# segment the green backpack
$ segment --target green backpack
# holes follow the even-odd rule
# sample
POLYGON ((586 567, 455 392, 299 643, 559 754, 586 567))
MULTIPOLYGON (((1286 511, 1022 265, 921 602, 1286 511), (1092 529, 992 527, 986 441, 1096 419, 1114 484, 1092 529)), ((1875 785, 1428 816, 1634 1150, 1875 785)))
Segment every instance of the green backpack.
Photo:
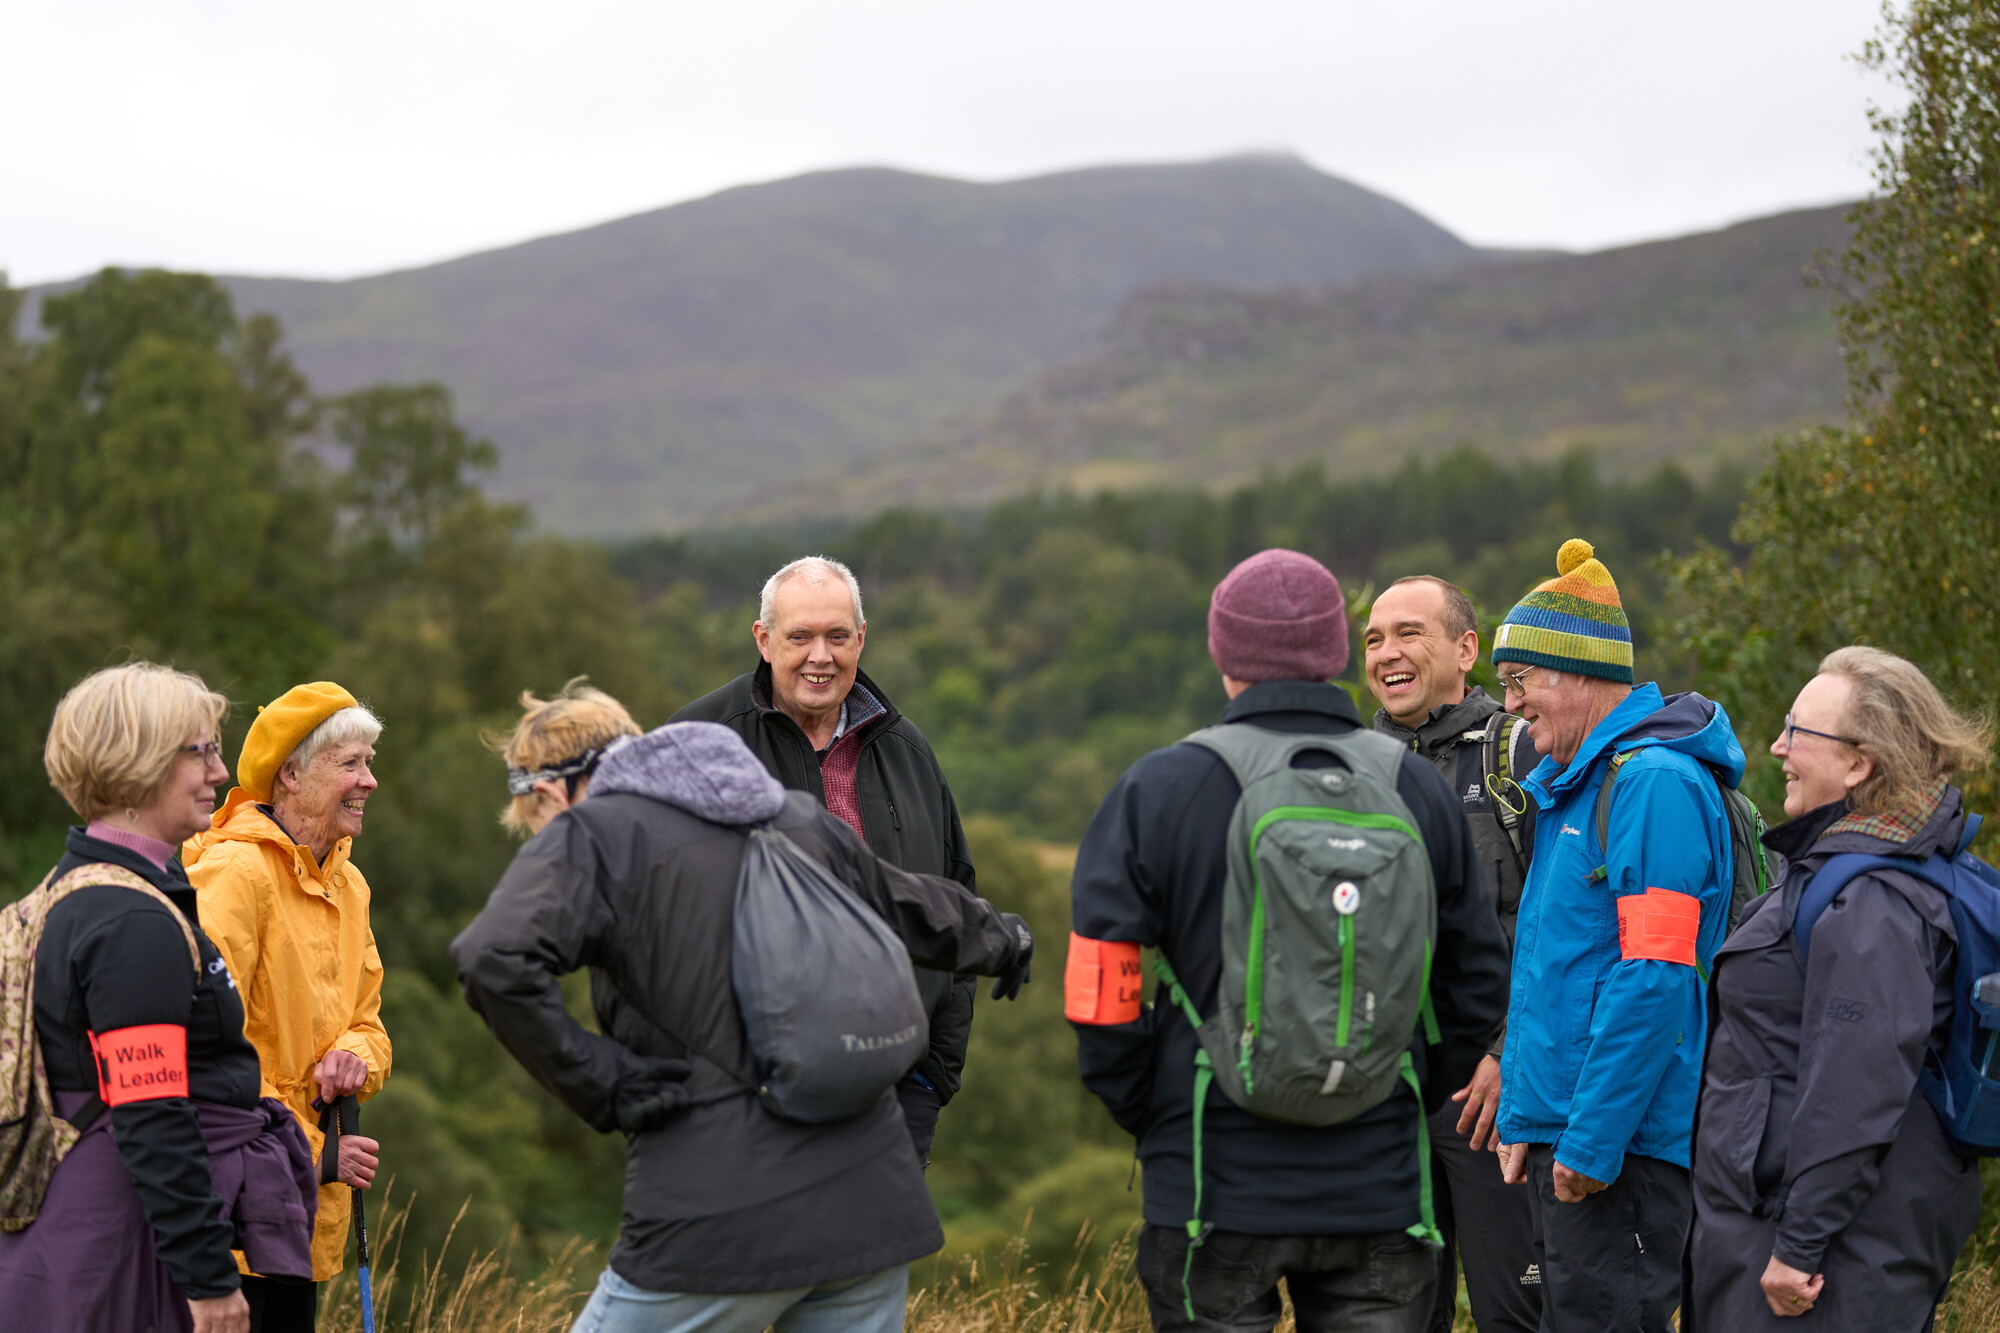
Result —
MULTIPOLYGON (((1316 1127, 1342 1123, 1378 1105, 1402 1082, 1420 1093, 1409 1046, 1420 1023, 1432 1044, 1439 1038, 1428 995, 1437 903, 1430 864, 1413 815, 1396 790, 1404 749, 1390 738, 1360 729, 1337 736, 1281 734, 1243 723, 1208 728, 1186 739, 1215 752, 1228 764, 1243 790, 1231 817, 1222 922, 1223 971, 1214 1014, 1200 1016, 1164 956, 1153 965, 1167 993, 1199 1032, 1194 1093, 1194 1217, 1188 1221, 1189 1262, 1201 1239, 1203 1111, 1211 1083, 1242 1109, 1270 1119, 1316 1127), (1346 768, 1292 768, 1301 752, 1331 752, 1346 768)), ((1411 1233, 1439 1245, 1432 1207, 1427 1131, 1420 1109, 1417 1115, 1422 1221, 1411 1233)))

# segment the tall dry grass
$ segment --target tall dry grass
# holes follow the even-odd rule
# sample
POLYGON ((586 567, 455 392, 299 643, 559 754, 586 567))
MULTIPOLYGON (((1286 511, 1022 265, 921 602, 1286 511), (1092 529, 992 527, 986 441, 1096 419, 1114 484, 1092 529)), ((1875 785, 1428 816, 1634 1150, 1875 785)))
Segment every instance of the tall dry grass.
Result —
MULTIPOLYGON (((516 1276, 512 1241, 501 1249, 474 1255, 468 1262, 447 1268, 443 1256, 422 1255, 406 1269, 401 1249, 408 1204, 397 1205, 386 1189, 380 1202, 380 1228, 370 1227, 372 1289, 378 1333, 565 1333, 581 1309, 600 1268, 591 1245, 572 1239, 534 1278, 516 1276)), ((361 1304, 357 1273, 352 1265, 322 1288, 318 1327, 326 1333, 362 1333, 361 1304)), ((461 1207, 443 1251, 450 1253, 450 1240, 471 1201, 461 1207)))
MULTIPOLYGON (((907 1333, 1147 1333, 1150 1327, 1144 1293, 1133 1275, 1133 1238, 1129 1234, 1108 1247, 1101 1262, 1088 1270, 1080 1258, 1060 1275, 1030 1265, 1025 1237, 1014 1242, 996 1259, 965 1258, 949 1268, 939 1260, 914 1264, 906 1321, 907 1333)), ((399 1243, 406 1209, 390 1207, 383 1199, 387 1220, 375 1245, 374 1289, 380 1333, 565 1333, 586 1301, 600 1267, 592 1246, 572 1241, 537 1276, 524 1279, 513 1275, 509 1248, 484 1253, 452 1270, 424 1255, 405 1274, 399 1243)), ((1974 1241, 1937 1319, 1936 1333, 2000 1333, 2000 1281, 1995 1274, 1995 1258, 2000 1256, 2000 1224, 1974 1241)), ((358 1285, 352 1268, 324 1287, 319 1327, 329 1333, 361 1333, 358 1285)), ((1476 1333, 1462 1300, 1453 1333, 1476 1333)), ((1295 1333, 1289 1304, 1274 1333, 1295 1333)), ((1090 1227, 1077 1236, 1075 1251, 1081 1257, 1090 1245, 1090 1227)))

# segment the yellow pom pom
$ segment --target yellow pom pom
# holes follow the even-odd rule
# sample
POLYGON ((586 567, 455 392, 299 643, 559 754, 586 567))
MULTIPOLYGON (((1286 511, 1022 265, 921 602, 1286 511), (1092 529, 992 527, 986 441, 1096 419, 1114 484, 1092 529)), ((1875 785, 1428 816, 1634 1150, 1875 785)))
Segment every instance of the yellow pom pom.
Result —
POLYGON ((1591 544, 1581 539, 1569 539, 1559 550, 1557 562, 1559 575, 1569 575, 1594 556, 1594 549, 1591 544))

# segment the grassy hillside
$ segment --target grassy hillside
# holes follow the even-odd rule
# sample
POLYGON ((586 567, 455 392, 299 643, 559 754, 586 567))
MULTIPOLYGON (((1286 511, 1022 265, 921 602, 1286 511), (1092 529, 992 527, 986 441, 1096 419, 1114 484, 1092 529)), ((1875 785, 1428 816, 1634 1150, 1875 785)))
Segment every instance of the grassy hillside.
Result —
POLYGON ((976 184, 879 169, 824 172, 752 187, 432 267, 338 283, 225 278, 241 310, 277 313, 294 356, 318 388, 335 393, 380 380, 440 379, 454 391, 466 421, 501 447, 496 495, 529 501, 543 524, 580 534, 654 531, 738 507, 805 468, 835 467, 958 418, 975 422, 1023 378, 1085 350, 1124 302, 1149 284, 1195 281, 1258 289, 1459 263, 1476 252, 1414 211, 1284 156, 1249 156, 1191 165, 1099 168, 1001 184, 976 184))
POLYGON ((1845 245, 1845 207, 1789 213, 1711 233, 1580 256, 1560 255, 1369 279, 1312 292, 1249 293, 1188 286, 1144 294, 1122 312, 1096 350, 1014 395, 983 429, 875 458, 871 466, 807 479, 790 500, 799 511, 899 502, 966 504, 1036 486, 1223 484, 1315 460, 1335 475, 1386 473, 1408 455, 1433 456, 1467 441, 1500 458, 1551 458, 1584 444, 1614 473, 1630 475, 1661 460, 1749 460, 1769 431, 1839 417, 1844 381, 1827 291, 1803 280, 1815 254, 1845 245))

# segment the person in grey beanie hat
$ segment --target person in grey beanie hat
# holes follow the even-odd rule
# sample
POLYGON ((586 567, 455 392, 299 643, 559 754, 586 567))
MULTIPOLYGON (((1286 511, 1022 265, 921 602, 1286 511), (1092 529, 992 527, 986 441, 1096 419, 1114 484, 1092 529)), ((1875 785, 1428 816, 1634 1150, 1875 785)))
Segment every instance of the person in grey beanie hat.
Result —
MULTIPOLYGON (((1255 1116, 1212 1087, 1202 1105, 1201 1148, 1195 1156, 1195 1030, 1175 1003, 1141 1004, 1141 950, 1150 946, 1171 962, 1189 1002, 1204 1016, 1216 1013, 1223 969, 1223 921, 1232 819, 1242 787, 1218 751, 1188 740, 1144 756, 1122 776, 1097 812, 1080 846, 1072 886, 1072 934, 1065 970, 1065 1012, 1078 1035, 1081 1077, 1136 1141, 1144 1173, 1144 1219, 1135 1262, 1155 1331, 1271 1330, 1281 1313, 1280 1278, 1289 1292, 1301 1333, 1364 1327, 1384 1333, 1420 1333, 1430 1318, 1438 1252, 1422 1237, 1420 1103, 1432 1110, 1468 1079, 1498 1030, 1505 1006, 1506 954, 1455 796, 1429 760, 1368 735, 1347 692, 1329 681, 1348 664, 1348 629, 1341 585, 1323 565, 1299 552, 1268 549, 1240 563, 1214 590, 1207 641, 1228 698, 1218 729, 1323 738, 1347 751, 1373 741, 1395 766, 1395 789, 1418 832, 1436 904, 1436 950, 1430 992, 1442 1040, 1411 1048, 1422 1093, 1401 1085, 1382 1102, 1340 1124, 1317 1128, 1255 1116), (1197 1163, 1204 1190, 1196 1208, 1197 1163)), ((1290 760, 1303 769, 1344 766, 1339 753, 1307 746, 1290 760)))

